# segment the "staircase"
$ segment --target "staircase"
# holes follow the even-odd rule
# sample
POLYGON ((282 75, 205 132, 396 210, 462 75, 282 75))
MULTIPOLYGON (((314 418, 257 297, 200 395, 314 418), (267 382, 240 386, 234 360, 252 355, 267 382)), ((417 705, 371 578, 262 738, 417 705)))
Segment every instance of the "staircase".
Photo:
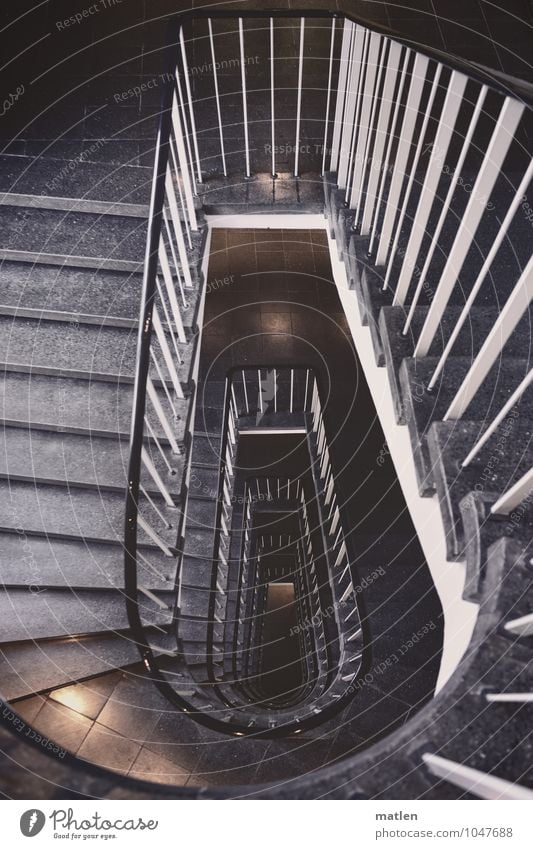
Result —
MULTIPOLYGON (((110 147, 122 131, 122 114, 99 141, 108 162, 14 154, 1 156, 2 284, 0 311, 3 411, 0 631, 4 736, 24 771, 31 757, 11 731, 34 727, 32 758, 38 766, 49 738, 59 745, 46 768, 80 795, 193 796, 276 798, 531 798, 529 725, 531 610, 531 368, 528 343, 532 298, 531 225, 525 211, 533 172, 525 141, 531 128, 531 93, 466 62, 423 50, 348 15, 200 12, 176 22, 175 49, 162 90, 161 119, 150 195, 151 170, 110 147), (378 422, 356 352, 369 333, 377 371, 384 368, 397 426, 407 427, 419 495, 438 499, 448 560, 464 564, 464 599, 480 608, 468 650, 444 688, 434 694, 449 613, 432 580, 431 552, 422 551, 378 422), (299 627, 296 685, 276 693, 262 679, 269 665, 266 585, 292 580, 299 627), (226 231, 220 215, 323 213, 329 232, 226 231), (295 342, 271 331, 260 304, 279 300, 288 312, 295 342), (343 315, 336 291, 328 296, 329 249, 345 268, 334 280, 349 310, 343 315), (241 59, 222 71, 216 58, 233 52, 241 59), (247 316, 234 340, 232 310, 247 316), (230 279, 232 291, 206 283, 230 279)), ((36 782, 35 798, 50 792, 36 782)))

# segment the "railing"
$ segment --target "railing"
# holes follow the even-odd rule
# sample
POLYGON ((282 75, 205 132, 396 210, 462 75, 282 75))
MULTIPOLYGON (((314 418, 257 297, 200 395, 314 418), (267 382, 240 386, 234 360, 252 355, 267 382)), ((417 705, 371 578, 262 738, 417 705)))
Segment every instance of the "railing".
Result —
MULTIPOLYGON (((299 179, 305 170, 334 173, 348 209, 353 210, 352 232, 366 240, 369 260, 381 274, 381 289, 393 291, 393 304, 406 308, 405 333, 412 333, 415 311, 431 291, 429 310, 414 345, 415 357, 426 357, 432 345, 478 231, 484 226, 488 200, 510 155, 519 174, 507 205, 499 205, 499 224, 491 248, 477 270, 454 332, 448 339, 428 388, 434 389, 499 251, 509 238, 533 175, 531 160, 519 147, 519 138, 532 103, 531 89, 473 64, 408 41, 391 32, 345 14, 308 11, 261 12, 200 11, 171 22, 172 43, 178 35, 179 49, 169 48, 156 152, 140 317, 125 525, 125 573, 128 617, 148 670, 177 708, 188 712, 192 707, 174 693, 159 672, 143 628, 138 595, 150 591, 137 584, 137 564, 144 555, 138 543, 149 540, 172 559, 178 499, 171 483, 178 456, 187 462, 176 424, 188 388, 180 373, 183 346, 189 341, 189 295, 199 286, 197 194, 208 170, 247 178, 266 171, 273 177, 285 169, 299 179), (270 103, 266 124, 249 124, 249 114, 259 96, 245 58, 251 32, 262 34, 261 48, 268 59, 268 84, 260 87, 270 103), (238 50, 240 116, 236 121, 225 114, 226 103, 236 109, 216 72, 224 39, 234 39, 238 50), (293 19, 298 33, 296 73, 290 82, 279 64, 278 37, 293 19), (200 98, 202 85, 191 64, 189 52, 202 43, 209 46, 212 90, 200 98), (453 219, 454 194, 469 166, 475 173, 465 209, 453 219), (446 261, 431 284, 440 233, 452 223, 453 236, 446 261), (294 119, 281 121, 277 107, 285 89, 294 93, 294 119), (486 112, 493 123, 489 144, 481 149, 477 130, 486 112), (242 128, 243 150, 230 150, 226 123, 242 128), (250 134, 258 129, 270 146, 267 168, 250 134), (314 42, 322 45, 320 69, 306 61, 306 51, 314 42), (450 160, 453 164, 443 202, 438 188, 450 160), (290 154, 283 163, 276 150, 285 145, 290 154), (302 152, 302 140, 310 143, 312 153, 302 152), (216 149, 209 129, 216 127, 216 149), (425 233, 431 221, 430 245, 425 233), (200 28, 191 40, 191 27, 200 28)), ((518 277, 445 416, 450 420, 464 416, 533 298, 533 261, 530 254, 520 259, 518 277)), ((328 506, 328 533, 335 535, 339 520, 320 412, 312 411, 320 462, 319 469, 328 506)), ((506 514, 531 495, 533 476, 532 469, 503 492, 491 510, 506 514)), ((466 466, 505 417, 505 405, 464 460, 466 466)), ((336 534, 336 561, 340 583, 349 578, 342 538, 336 534)), ((513 391, 513 404, 521 398, 532 380, 530 371, 513 391)), ((222 722, 196 714, 198 720, 221 731, 222 722)), ((266 731, 275 735, 301 730, 302 724, 266 731)), ((350 584, 342 585, 340 600, 344 604, 354 589, 350 584)), ((231 462, 231 448, 224 458, 224 473, 231 462)), ((243 727, 238 733, 259 733, 243 727)))

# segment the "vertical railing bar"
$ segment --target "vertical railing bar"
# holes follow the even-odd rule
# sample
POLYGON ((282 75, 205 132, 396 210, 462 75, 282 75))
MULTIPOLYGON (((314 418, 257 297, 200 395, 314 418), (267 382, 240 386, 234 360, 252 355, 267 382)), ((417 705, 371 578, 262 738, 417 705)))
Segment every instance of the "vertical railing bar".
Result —
POLYGON ((166 289, 179 340, 182 344, 186 344, 187 340, 176 295, 163 239, 161 237, 159 245, 159 260, 166 289))
POLYGON ((187 308, 187 301, 185 296, 182 278, 182 267, 177 257, 168 220, 168 217, 164 205, 162 211, 163 222, 169 243, 179 289, 181 296, 183 307, 187 308))
POLYGON ((353 137, 357 130, 355 119, 355 114, 360 78, 363 72, 363 55, 366 35, 366 31, 358 25, 354 25, 348 56, 348 71, 346 85, 346 93, 339 148, 339 158, 337 178, 337 184, 339 188, 345 188, 348 169, 352 147, 353 137))
MULTIPOLYGON (((361 132, 360 119, 366 82, 369 73, 368 58, 371 36, 369 30, 365 28, 363 30, 363 41, 361 49, 361 60, 356 55, 356 47, 354 47, 353 63, 357 68, 357 85, 355 97, 353 119, 351 120, 349 153, 347 160, 346 175, 342 184, 339 179, 339 185, 346 189, 345 194, 345 200, 347 203, 350 192, 350 184, 356 164, 355 160, 356 152, 361 132)), ((358 28, 359 33, 362 28, 358 28)))
MULTIPOLYGON (((193 288, 193 284, 185 242, 183 235, 176 198, 169 168, 166 174, 165 183, 167 191, 167 201, 173 226, 180 262, 181 272, 187 288, 193 288)), ((183 305, 186 306, 186 301, 183 305)), ((183 293, 184 302, 185 297, 183 293)))
POLYGON ((453 195, 461 174, 462 168, 466 159, 470 146, 488 91, 486 86, 481 87, 476 104, 462 147, 459 158, 453 172, 453 176, 436 226, 413 299, 402 333, 407 336, 420 295, 424 286, 428 270, 437 245, 439 237, 450 207, 453 195))
POLYGON ((389 169, 389 165, 393 142, 396 135, 395 132, 399 117, 400 106, 406 83, 406 79, 407 69, 411 54, 411 50, 406 47, 404 57, 392 120, 390 126, 386 153, 384 165, 379 186, 378 197, 374 210, 374 215, 371 230, 371 236, 369 246, 369 253, 372 253, 375 239, 377 235, 377 228, 384 190, 389 169))
POLYGON ((383 285, 383 291, 387 291, 392 271, 394 258, 398 245, 402 228, 411 194, 416 172, 420 159, 424 140, 435 99, 440 78, 443 68, 442 64, 438 64, 432 83, 430 94, 425 110, 423 121, 420 131, 418 141, 415 152, 398 220, 395 226, 395 235, 389 255, 387 268, 385 278, 383 285))
POLYGON ((486 209, 486 203, 482 199, 489 197, 501 172, 501 168, 513 140, 525 107, 523 103, 508 97, 504 102, 470 195, 469 200, 458 227, 453 244, 450 250, 415 349, 414 356, 419 357, 426 356, 440 324, 441 319, 457 280, 478 226, 486 209))
POLYGON ((388 189, 384 218, 381 230, 375 263, 378 267, 385 265, 397 216, 399 203, 406 175, 406 171, 414 133, 419 112, 421 100, 428 73, 429 59, 421 54, 416 54, 400 132, 392 179, 388 189))
POLYGON ((153 529, 139 512, 137 519, 139 526, 143 529, 147 536, 151 538, 154 543, 161 549, 166 556, 173 557, 173 555, 167 544, 163 542, 157 533, 153 529))
POLYGON ((294 369, 290 369, 290 408, 289 410, 291 414, 293 411, 293 406, 294 384, 294 369))
POLYGON ((387 130, 393 105, 393 97, 400 71, 400 62, 402 54, 402 47, 395 41, 391 40, 386 65, 386 70, 376 130, 374 146, 370 163, 368 183, 363 214, 360 231, 362 235, 368 235, 377 198, 377 191, 387 139, 387 130))
POLYGON ((197 169, 197 177, 200 184, 202 183, 202 177, 196 127, 194 114, 191 87, 190 86, 189 72, 183 30, 181 26, 179 36, 182 60, 184 71, 184 76, 187 95, 192 134, 193 145, 195 153, 197 169))
POLYGON ((270 17, 270 86, 271 126, 271 166, 272 176, 276 177, 275 152, 275 87, 274 42, 274 21, 273 17, 270 17))
POLYGON ((260 369, 257 370, 258 378, 258 397, 260 408, 260 412, 262 413, 264 412, 263 405, 262 390, 261 377, 261 373, 260 369))
POLYGON ((321 172, 321 176, 323 176, 325 172, 325 167, 329 125, 329 121, 331 98, 331 92, 333 68, 334 47, 336 30, 336 19, 332 17, 331 30, 331 37, 327 90, 327 95, 325 117, 325 125, 323 147, 323 152, 321 172))
POLYGON ((192 188, 194 195, 198 195, 195 176, 194 173, 194 159, 190 139, 189 130, 186 113, 185 104, 179 71, 178 67, 176 67, 177 100, 181 114, 181 121, 184 131, 185 144, 188 156, 188 162, 187 173, 190 175, 192 188))
MULTIPOLYGON (((159 379, 161 382, 166 396, 174 417, 176 420, 178 417, 178 412, 175 407, 169 392, 166 380, 163 376, 155 355, 151 349, 150 354, 154 363, 159 379)), ((151 392, 148 388, 148 395, 154 407, 157 407, 156 411, 161 424, 163 424, 161 417, 166 418, 164 411, 151 379, 152 378, 148 378, 151 385, 151 392), (161 415, 159 413, 159 408, 161 411, 161 415), (152 399, 152 393, 154 397, 152 399)), ((167 438, 171 439, 174 453, 179 454, 181 453, 171 430, 169 438, 167 434, 167 438)))
POLYGON ((491 507, 491 514, 498 515, 507 515, 517 508, 524 500, 528 499, 533 491, 533 466, 508 490, 504 493, 498 499, 491 507))
POLYGON ((178 398, 183 399, 184 395, 176 370, 160 319, 156 308, 154 306, 153 317, 153 326, 171 379, 175 391, 178 398))
POLYGON ((170 336, 172 340, 174 350, 176 354, 177 360, 181 366, 184 362, 178 347, 172 325, 165 299, 164 300, 163 295, 158 277, 156 277, 156 283, 159 295, 160 301, 165 317, 169 331, 170 336))
POLYGON ((246 383, 245 372, 244 370, 241 371, 243 384, 243 389, 245 401, 247 414, 249 414, 250 410, 248 396, 246 383))
POLYGON ((218 80, 213 33, 211 18, 208 18, 208 26, 210 43, 212 60, 214 86, 220 139, 221 154, 224 176, 227 176, 223 131, 218 80))
POLYGON ((294 176, 299 177, 299 162, 300 140, 301 110, 302 95, 303 73, 304 40, 305 36, 305 18, 301 16, 300 25, 300 35, 299 58, 298 74, 297 95, 296 131, 295 150, 295 155, 294 176))
POLYGON ((170 474, 172 474, 173 470, 171 465, 168 460, 164 452, 159 440, 152 427, 149 421, 147 416, 145 414, 145 423, 150 435, 150 437, 155 443, 165 463, 170 474))
POLYGON ((172 507, 176 506, 168 489, 161 478, 154 464, 145 447, 143 446, 141 450, 141 460, 147 470, 158 488, 167 506, 172 507))
POLYGON ((354 229, 357 226, 361 209, 361 204, 367 169, 369 155, 372 144, 372 140, 375 135, 374 127, 377 113, 378 97, 386 66, 385 56, 390 42, 388 38, 384 37, 381 41, 378 60, 379 64, 379 68, 374 85, 372 96, 372 103, 367 128, 360 169, 359 187, 357 193, 357 200, 355 196, 356 185, 355 178, 352 188, 352 192, 350 202, 350 207, 355 209, 354 229))
POLYGON ((192 230, 196 231, 198 228, 193 196, 197 194, 192 165, 192 160, 190 160, 187 153, 188 141, 188 135, 183 130, 182 118, 180 118, 180 109, 178 103, 179 99, 175 92, 172 105, 172 123, 177 154, 180 166, 179 171, 176 163, 177 179, 181 173, 183 181, 183 188, 185 196, 189 218, 192 230))
POLYGON ((489 251, 474 283, 460 315, 453 329, 449 339, 443 351, 428 385, 428 389, 433 389, 460 332, 469 314, 471 308, 480 290, 495 257, 505 237, 517 210, 522 203, 529 184, 533 178, 533 159, 527 169, 516 192, 513 200, 506 214, 495 239, 492 243, 489 251))
POLYGON ((243 107, 243 120, 245 147, 246 173, 247 178, 251 177, 250 166, 250 154, 249 147, 248 124, 247 99, 246 88, 245 62, 244 47, 244 36, 243 19, 239 17, 239 34, 240 56, 242 91, 243 107))
POLYGON ((463 381, 459 390, 450 405, 444 417, 444 421, 459 419, 465 412, 514 330, 516 326, 533 299, 533 256, 531 256, 524 270, 499 315, 463 381))
MULTIPOLYGON (((431 146, 431 151, 410 235, 401 268, 393 300, 393 306, 404 306, 411 283, 412 275, 422 242, 427 232, 427 225, 442 174, 445 160, 454 134, 456 122, 461 108, 468 79, 465 75, 452 71, 447 87, 446 95, 439 119, 435 136, 431 146)), ((475 112, 472 119, 475 120, 475 112)))
POLYGON ((482 448, 495 432, 501 423, 515 404, 519 402, 526 389, 533 383, 533 367, 517 387, 494 420, 471 450, 465 459, 461 464, 462 468, 466 468, 477 455, 482 448))
POLYGON ((349 69, 349 65, 348 61, 351 47, 352 34, 354 26, 351 22, 344 20, 342 40, 341 52, 335 114, 334 120, 330 166, 330 171, 336 171, 338 166, 340 137, 343 126, 343 116, 346 103, 346 89, 349 69))
MULTIPOLYGON (((177 186, 184 223, 185 224, 187 237, 189 248, 192 248, 191 227, 191 222, 189 216, 189 212, 187 208, 181 184, 180 175, 180 169, 178 168, 177 155, 174 149, 175 142, 171 133, 169 136, 169 148, 176 175, 176 180, 175 182, 177 186)), ((171 181, 172 179, 172 171, 170 161, 168 166, 171 173, 171 181)))

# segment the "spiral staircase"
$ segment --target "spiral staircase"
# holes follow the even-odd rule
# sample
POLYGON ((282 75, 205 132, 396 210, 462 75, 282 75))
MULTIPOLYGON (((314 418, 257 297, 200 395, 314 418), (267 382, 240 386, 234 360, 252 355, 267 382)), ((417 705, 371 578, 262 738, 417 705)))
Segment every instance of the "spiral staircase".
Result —
POLYGON ((208 798, 533 798, 530 737, 532 604, 531 311, 531 89, 528 84, 406 40, 385 28, 337 12, 200 11, 169 20, 167 52, 144 50, 138 84, 124 52, 124 76, 93 71, 88 106, 73 94, 29 122, 0 157, 2 383, 0 660, 2 705, 1 747, 12 775, 1 773, 2 793, 42 797, 208 798))

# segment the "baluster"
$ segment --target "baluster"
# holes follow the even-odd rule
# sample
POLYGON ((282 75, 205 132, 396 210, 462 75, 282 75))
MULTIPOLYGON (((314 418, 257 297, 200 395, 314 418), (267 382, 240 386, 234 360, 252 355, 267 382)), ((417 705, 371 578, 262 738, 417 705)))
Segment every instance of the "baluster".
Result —
POLYGON ((386 65, 385 78, 381 98, 375 142, 370 167, 367 190, 360 230, 362 236, 368 235, 375 205, 377 198, 377 192, 379 177, 382 172, 383 158, 387 136, 387 130, 394 100, 394 92, 398 81, 400 61, 402 53, 402 47, 396 42, 391 40, 386 65))
POLYGON ((506 237, 516 212, 523 201, 525 193, 533 177, 533 160, 532 160, 521 182, 513 200, 506 214, 495 239, 492 244, 461 313, 436 367, 428 386, 429 390, 433 388, 444 366, 463 325, 468 317, 471 308, 487 275, 499 248, 506 237))
POLYGON ((224 142, 222 119, 221 113, 217 69, 212 24, 211 17, 208 20, 208 26, 211 52, 213 72, 213 80, 214 84, 216 105, 218 121, 220 141, 221 155, 224 176, 227 176, 224 142))
POLYGON ((377 238, 377 229, 381 207, 390 166, 390 161, 393 143, 398 131, 397 126, 399 119, 400 107, 404 90, 407 84, 406 81, 407 70, 412 52, 407 48, 404 55, 398 88, 396 93, 395 104, 392 120, 388 132, 388 139, 384 165, 379 183, 378 197, 375 205, 369 247, 369 253, 372 253, 375 239, 377 238))
POLYGON ((525 107, 517 101, 506 98, 477 177, 465 211, 461 219, 456 236, 415 349, 414 357, 426 356, 436 333, 478 226, 485 210, 485 199, 489 197, 493 189, 523 113, 525 107))
POLYGON ((300 34, 299 57, 298 73, 297 94, 296 130, 295 155, 294 176, 299 177, 299 163, 300 141, 301 108, 302 96, 303 70, 304 41, 305 35, 305 19, 302 17, 300 21, 300 34))
POLYGON ((193 103, 190 83, 188 66, 183 28, 180 28, 179 35, 181 54, 184 72, 184 76, 188 102, 188 106, 191 126, 193 145, 195 153, 197 170, 197 178, 199 183, 202 184, 202 175, 201 170, 196 127, 194 115, 193 103))
POLYGON ((243 120, 245 147, 246 175, 247 179, 251 176, 250 165, 250 152, 249 147, 248 124, 247 99, 246 90, 245 60, 244 47, 244 38, 243 19, 239 17, 239 35, 240 53, 241 75, 242 90, 243 110, 243 120))
POLYGON ((444 416, 444 420, 460 419, 498 358, 519 321, 533 299, 533 256, 532 256, 494 324, 491 330, 474 361, 460 388, 444 416))
POLYGON ((336 171, 338 167, 340 138, 343 127, 343 118, 347 89, 348 73, 350 69, 349 62, 354 26, 352 22, 344 20, 340 62, 335 114, 333 130, 332 147, 330 163, 330 171, 336 171))
POLYGON ((349 57, 348 87, 346 95, 346 102, 343 118, 337 181, 339 188, 345 188, 346 184, 352 150, 354 135, 357 131, 355 118, 356 110, 359 100, 359 88, 364 69, 364 54, 366 43, 367 31, 358 25, 355 25, 353 34, 349 57))
POLYGON ((425 108, 424 116, 422 126, 419 133, 419 137, 415 152, 405 193, 399 217, 396 223, 396 231, 389 257, 389 260, 384 282, 383 291, 387 290, 393 267, 394 259, 398 245, 400 236, 412 190, 415 178, 416 171, 419 163, 424 141, 440 78, 443 67, 439 64, 436 70, 432 84, 428 102, 425 108))
POLYGON ((325 172, 325 167, 327 147, 328 137, 329 121, 331 98, 331 93, 333 66, 334 49, 336 28, 336 23, 335 18, 332 18, 331 27, 331 37, 327 90, 327 95, 325 117, 325 124, 321 173, 322 177, 325 172))
POLYGON ((392 179, 389 188, 384 217, 376 257, 376 266, 383 266, 386 261, 399 203, 407 165, 424 87, 429 61, 427 57, 417 53, 415 57, 413 70, 399 138, 392 179))

